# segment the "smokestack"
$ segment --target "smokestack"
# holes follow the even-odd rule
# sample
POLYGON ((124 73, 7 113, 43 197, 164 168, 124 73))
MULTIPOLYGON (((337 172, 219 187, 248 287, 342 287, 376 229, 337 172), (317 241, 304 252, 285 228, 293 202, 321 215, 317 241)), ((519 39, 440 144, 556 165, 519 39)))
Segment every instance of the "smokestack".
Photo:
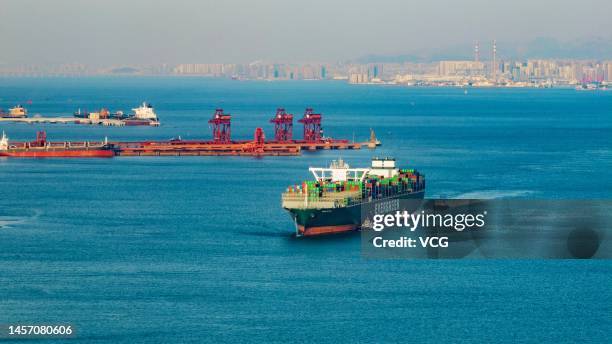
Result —
POLYGON ((497 82, 497 73, 496 54, 496 41, 494 38, 493 43, 493 50, 492 69, 492 77, 494 82, 497 82))

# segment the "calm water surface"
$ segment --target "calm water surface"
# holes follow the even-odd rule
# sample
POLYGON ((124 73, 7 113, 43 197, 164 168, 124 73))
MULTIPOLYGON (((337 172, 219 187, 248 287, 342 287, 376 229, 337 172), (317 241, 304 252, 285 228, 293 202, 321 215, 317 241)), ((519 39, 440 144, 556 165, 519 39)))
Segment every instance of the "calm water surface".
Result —
POLYGON ((0 107, 5 109, 31 99, 30 114, 69 115, 78 108, 92 110, 105 106, 112 110, 128 110, 145 100, 153 103, 163 123, 160 128, 138 127, 111 128, 68 125, 0 124, 13 140, 32 139, 37 129, 45 129, 52 140, 108 139, 125 140, 211 137, 207 120, 217 106, 233 114, 232 132, 235 138, 251 138, 257 125, 272 137, 270 119, 279 105, 299 117, 308 105, 323 113, 325 134, 333 137, 366 140, 372 127, 384 145, 376 151, 324 151, 293 157, 240 158, 230 157, 188 157, 22 160, 0 159, 0 322, 69 322, 75 324, 83 341, 123 343, 146 342, 284 342, 289 341, 362 342, 573 342, 607 342, 612 329, 612 266, 609 261, 581 261, 477 260, 433 261, 363 260, 360 255, 359 235, 312 240, 293 239, 293 223, 280 207, 280 194, 287 185, 309 178, 308 166, 324 166, 339 156, 355 166, 367 165, 372 155, 395 156, 401 165, 418 168, 428 175, 427 197, 500 197, 554 199, 610 199, 612 186, 612 92, 579 92, 564 89, 534 90, 451 89, 354 86, 333 82, 245 82, 191 78, 28 78, 0 80, 0 107))

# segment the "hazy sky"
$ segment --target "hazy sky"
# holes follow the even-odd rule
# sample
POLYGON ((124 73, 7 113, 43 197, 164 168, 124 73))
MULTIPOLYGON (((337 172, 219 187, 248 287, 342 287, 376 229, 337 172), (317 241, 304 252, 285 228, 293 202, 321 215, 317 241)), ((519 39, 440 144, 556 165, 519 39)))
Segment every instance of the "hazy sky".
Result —
POLYGON ((0 0, 0 62, 7 64, 87 63, 93 64, 250 62, 256 60, 283 62, 333 62, 369 54, 385 54, 428 53, 472 45, 475 40, 482 41, 482 50, 488 49, 492 37, 498 40, 501 49, 540 37, 551 37, 565 42, 594 37, 612 38, 612 0, 606 0, 429 0, 425 1, 391 0, 198 0, 154 1, 150 0, 0 0))

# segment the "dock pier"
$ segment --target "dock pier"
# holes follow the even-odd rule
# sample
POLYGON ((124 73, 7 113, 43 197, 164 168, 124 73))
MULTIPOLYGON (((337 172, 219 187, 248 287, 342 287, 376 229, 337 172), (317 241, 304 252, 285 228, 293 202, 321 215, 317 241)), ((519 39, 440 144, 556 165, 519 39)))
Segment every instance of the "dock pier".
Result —
POLYGON ((63 124, 76 124, 93 125, 116 126, 123 126, 126 124, 122 121, 117 119, 92 119, 86 118, 64 117, 26 117, 24 118, 0 118, 0 122, 13 122, 30 124, 49 123, 54 124, 58 123, 63 124))

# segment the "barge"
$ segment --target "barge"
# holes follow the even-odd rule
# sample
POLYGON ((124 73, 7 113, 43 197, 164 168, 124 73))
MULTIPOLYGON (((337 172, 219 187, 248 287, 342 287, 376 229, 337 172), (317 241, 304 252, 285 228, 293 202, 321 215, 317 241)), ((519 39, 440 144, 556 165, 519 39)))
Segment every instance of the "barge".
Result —
POLYGON ((36 140, 28 142, 10 142, 4 131, 0 139, 0 157, 32 157, 36 158, 45 157, 112 157, 116 154, 113 145, 105 141, 99 142, 72 142, 68 141, 60 142, 53 142, 47 141, 45 132, 40 130, 37 134, 36 140))

